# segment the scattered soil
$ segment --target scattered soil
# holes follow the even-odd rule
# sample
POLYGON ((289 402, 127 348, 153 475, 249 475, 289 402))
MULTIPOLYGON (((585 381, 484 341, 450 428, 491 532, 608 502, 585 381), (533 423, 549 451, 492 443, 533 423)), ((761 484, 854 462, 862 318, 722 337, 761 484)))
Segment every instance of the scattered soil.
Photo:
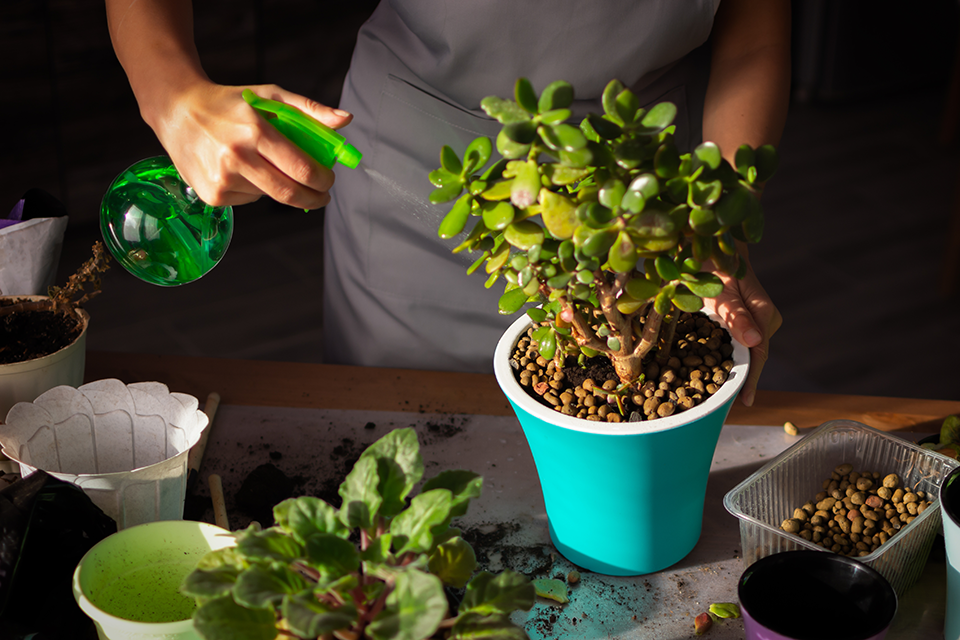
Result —
POLYGON ((611 362, 604 356, 593 357, 581 364, 573 357, 568 357, 560 369, 553 361, 547 361, 537 353, 532 328, 519 341, 510 362, 517 380, 534 399, 559 412, 593 421, 617 422, 650 420, 678 413, 698 405, 714 394, 725 381, 734 364, 732 359, 733 345, 728 332, 702 313, 685 314, 680 317, 668 360, 662 365, 652 358, 645 364, 643 377, 635 387, 621 392, 619 398, 623 411, 619 411, 615 390, 621 384, 611 362))
MULTIPOLYGON (((77 339, 82 331, 82 323, 63 314, 44 310, 17 311, 0 317, 0 365, 26 361, 52 354, 67 346, 77 339)), ((0 307, 10 306, 16 303, 17 299, 0 300, 0 307)))

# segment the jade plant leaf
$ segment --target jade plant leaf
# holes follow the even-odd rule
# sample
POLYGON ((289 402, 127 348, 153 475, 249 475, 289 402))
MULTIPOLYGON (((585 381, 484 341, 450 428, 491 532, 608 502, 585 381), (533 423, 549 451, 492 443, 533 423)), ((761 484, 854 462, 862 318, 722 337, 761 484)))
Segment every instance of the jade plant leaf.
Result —
POLYGON ((704 165, 711 170, 715 170, 720 167, 722 160, 722 156, 719 147, 713 142, 708 141, 700 144, 694 151, 694 157, 697 163, 704 165))
POLYGON ((520 310, 529 297, 524 293, 522 289, 516 288, 506 291, 500 298, 498 304, 498 309, 500 314, 507 315, 512 314, 520 310))
POLYGON ((440 204, 451 201, 459 196, 463 189, 463 185, 459 180, 437 188, 433 190, 429 196, 429 201, 433 204, 440 204))
POLYGON ((607 140, 612 140, 620 137, 623 133, 623 129, 617 124, 596 114, 589 114, 585 120, 598 137, 607 140))
POLYGON ((441 167, 451 174, 459 176, 463 170, 463 166, 458 156, 454 150, 446 144, 441 148, 440 159, 441 167))
POLYGON ((206 602, 193 613, 194 626, 206 640, 274 640, 277 634, 274 613, 268 609, 247 609, 236 603, 231 596, 222 596, 206 602))
POLYGON ((526 78, 518 78, 515 84, 514 95, 516 102, 526 111, 532 115, 537 113, 538 107, 538 99, 535 91, 530 81, 526 78))
POLYGON ((672 303, 679 309, 686 312, 693 313, 701 310, 703 306, 703 302, 701 298, 691 293, 684 292, 678 289, 671 298, 672 303))
POLYGON ((464 164, 461 174, 467 176, 471 175, 476 171, 486 165, 492 154, 492 144, 489 138, 485 137, 478 137, 469 144, 464 154, 464 164))
POLYGON ((626 292, 634 299, 640 301, 645 302, 654 297, 660 291, 660 285, 644 277, 635 277, 628 281, 625 287, 626 292))
POLYGON ((636 246, 626 231, 621 230, 618 234, 616 240, 611 247, 608 254, 608 261, 610 268, 619 273, 629 273, 635 268, 638 258, 636 246))
POLYGON ((734 160, 737 171, 742 177, 747 177, 749 168, 755 166, 755 152, 753 148, 746 144, 742 144, 737 150, 734 157, 734 160))
POLYGON ((514 207, 510 202, 504 201, 498 202, 487 202, 482 205, 482 218, 486 227, 493 230, 501 230, 505 228, 513 222, 515 215, 515 211, 514 207))
POLYGON ((573 103, 574 97, 574 90, 571 84, 565 81, 556 81, 549 84, 540 95, 538 105, 538 109, 541 114, 550 111, 558 109, 566 109, 573 103))
POLYGON ((496 147, 498 152, 506 159, 516 159, 524 157, 530 152, 531 147, 531 143, 520 143, 513 140, 512 141, 505 128, 498 133, 496 140, 496 147))
POLYGON ((494 118, 502 124, 507 124, 529 120, 530 116, 520 105, 511 100, 507 100, 493 96, 484 98, 481 102, 481 107, 489 116, 494 118))
POLYGON ((504 239, 518 249, 527 251, 537 245, 541 245, 544 239, 543 228, 529 220, 522 220, 511 224, 504 229, 504 239))
POLYGON ((471 209, 473 200, 473 196, 468 193, 461 196, 443 219, 438 229, 438 233, 439 237, 446 239, 452 238, 462 232, 468 219, 471 209))
POLYGON ((677 109, 675 104, 668 102, 660 102, 648 111, 641 121, 641 124, 645 127, 661 130, 666 128, 672 123, 676 116, 677 109))
POLYGON ((435 576, 418 572, 406 571, 397 575, 394 589, 389 594, 386 601, 386 608, 376 616, 367 629, 373 640, 420 640, 432 636, 442 620, 447 609, 447 603, 440 580, 435 576))
POLYGON ((680 271, 673 259, 668 256, 658 256, 655 260, 655 267, 658 274, 664 281, 672 281, 680 278, 680 271))

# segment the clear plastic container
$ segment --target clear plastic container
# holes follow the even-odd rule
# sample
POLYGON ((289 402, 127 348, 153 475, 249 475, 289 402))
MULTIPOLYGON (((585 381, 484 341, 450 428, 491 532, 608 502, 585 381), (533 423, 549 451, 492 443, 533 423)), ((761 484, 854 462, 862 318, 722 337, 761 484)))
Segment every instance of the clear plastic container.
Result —
POLYGON ((960 463, 920 447, 901 438, 850 420, 834 420, 826 423, 778 456, 727 493, 724 499, 724 507, 740 520, 742 555, 745 568, 765 556, 792 550, 807 549, 830 552, 798 536, 781 530, 778 525, 822 489, 823 480, 829 478, 834 468, 843 463, 851 463, 855 470, 898 474, 904 485, 927 492, 933 499, 931 506, 875 551, 857 559, 881 573, 901 596, 919 577, 926 563, 932 544, 942 525, 938 493, 940 482, 960 463))

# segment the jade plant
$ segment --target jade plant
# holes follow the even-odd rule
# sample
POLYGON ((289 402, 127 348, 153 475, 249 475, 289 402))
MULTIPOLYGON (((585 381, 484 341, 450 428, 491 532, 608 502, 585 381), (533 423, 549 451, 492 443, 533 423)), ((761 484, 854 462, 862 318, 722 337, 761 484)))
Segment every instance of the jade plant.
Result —
POLYGON ((343 502, 338 509, 316 497, 291 498, 274 506, 275 525, 263 530, 256 525, 236 534, 236 546, 207 554, 185 580, 181 591, 198 599, 193 625, 205 640, 272 640, 276 638, 404 640, 486 638, 493 640, 519 640, 528 636, 508 618, 515 609, 530 610, 535 600, 535 588, 525 576, 508 570, 499 574, 476 572, 477 561, 473 550, 450 521, 466 512, 470 500, 480 495, 483 478, 469 471, 447 470, 424 482, 417 496, 409 497, 425 471, 414 429, 394 430, 366 449, 338 489, 343 502), (447 593, 459 595, 463 593, 457 610, 451 614, 447 593))
POLYGON ((449 145, 440 150, 440 167, 430 173, 433 204, 454 203, 438 228, 439 237, 449 239, 465 234, 452 251, 480 253, 467 272, 486 271, 488 289, 501 279, 506 283, 499 304, 500 313, 513 314, 527 305, 540 355, 561 364, 570 355, 580 360, 602 354, 611 360, 619 379, 621 392, 640 387, 645 362, 653 358, 665 363, 680 313, 701 311, 704 299, 718 296, 724 288, 718 272, 741 278, 748 267, 737 244, 759 242, 765 223, 759 200, 762 185, 772 176, 778 163, 776 150, 768 144, 755 149, 745 144, 736 150, 734 167, 724 158, 715 142, 703 142, 690 153, 680 153, 674 141, 676 106, 666 101, 644 110, 633 92, 616 79, 608 83, 602 95, 603 114, 592 113, 571 125, 574 88, 564 80, 552 83, 538 96, 528 79, 517 80, 513 100, 491 96, 480 102, 485 112, 503 125, 495 141, 500 158, 488 167, 494 144, 484 136, 468 144, 461 159, 449 145))

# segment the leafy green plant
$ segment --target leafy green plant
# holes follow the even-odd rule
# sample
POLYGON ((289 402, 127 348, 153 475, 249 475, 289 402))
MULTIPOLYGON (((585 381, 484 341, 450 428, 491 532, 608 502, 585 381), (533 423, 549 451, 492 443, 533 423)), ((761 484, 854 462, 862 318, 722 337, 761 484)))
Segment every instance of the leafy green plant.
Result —
POLYGON ((603 115, 589 114, 576 126, 569 123, 575 90, 567 81, 553 82, 538 96, 528 79, 516 81, 514 100, 488 96, 480 106, 502 124, 495 146, 502 157, 487 168, 494 146, 485 136, 471 141, 461 158, 447 145, 440 152, 441 167, 430 173, 433 204, 455 202, 438 227, 439 236, 448 239, 461 235, 471 217, 477 220, 453 251, 480 252, 468 273, 484 268, 489 288, 502 277, 506 284, 498 305, 503 314, 515 313, 530 302, 541 305, 526 312, 537 326, 534 335, 541 356, 561 362, 568 356, 583 358, 604 354, 612 361, 624 391, 641 383, 644 359, 655 355, 665 362, 679 313, 700 311, 704 299, 718 296, 724 287, 716 271, 742 278, 747 267, 737 244, 759 242, 765 224, 758 197, 763 183, 774 174, 779 159, 773 146, 740 146, 735 155, 736 168, 726 161, 715 143, 703 142, 692 153, 680 154, 674 142, 676 106, 666 101, 644 110, 634 93, 613 79, 602 94, 603 115))
POLYGON ((517 640, 528 636, 508 619, 513 610, 530 610, 535 600, 534 587, 526 577, 510 570, 494 575, 484 571, 474 575, 477 565, 473 550, 450 521, 466 513, 470 499, 480 496, 482 477, 464 470, 444 471, 424 482, 419 495, 408 497, 423 475, 424 467, 414 429, 394 430, 366 449, 338 489, 343 502, 339 510, 316 497, 298 497, 274 506, 275 526, 261 530, 254 525, 236 535, 236 546, 209 553, 186 579, 181 591, 198 599, 199 606, 193 617, 195 627, 206 640, 272 640, 276 638, 321 638, 389 640, 423 640, 427 638, 517 640), (456 614, 450 615, 444 586, 465 589, 456 614))

